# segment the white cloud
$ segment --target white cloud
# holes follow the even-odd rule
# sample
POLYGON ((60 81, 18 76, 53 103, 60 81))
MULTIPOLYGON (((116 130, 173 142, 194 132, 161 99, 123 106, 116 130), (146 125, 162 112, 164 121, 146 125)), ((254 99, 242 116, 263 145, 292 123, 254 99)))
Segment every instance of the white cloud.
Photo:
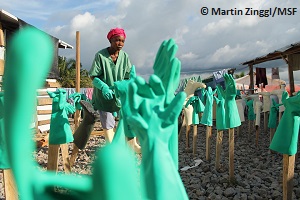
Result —
POLYGON ((219 34, 222 30, 229 28, 232 24, 232 18, 226 18, 222 19, 217 22, 213 22, 209 23, 204 27, 203 28, 202 30, 207 33, 217 35, 215 34, 219 34))
POLYGON ((240 53, 243 53, 246 49, 245 47, 241 47, 240 45, 235 46, 237 47, 231 48, 230 45, 226 45, 226 46, 220 48, 216 50, 214 54, 211 56, 209 61, 212 63, 221 64, 225 64, 230 62, 231 61, 236 59, 240 53))

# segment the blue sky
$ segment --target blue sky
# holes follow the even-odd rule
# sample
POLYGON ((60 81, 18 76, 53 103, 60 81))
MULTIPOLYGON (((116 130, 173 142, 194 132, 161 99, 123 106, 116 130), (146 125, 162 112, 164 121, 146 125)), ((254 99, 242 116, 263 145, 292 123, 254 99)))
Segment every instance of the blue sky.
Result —
MULTIPOLYGON (((125 29, 127 37, 124 49, 130 56, 132 63, 136 66, 138 74, 146 78, 153 72, 152 67, 156 53, 163 40, 173 38, 178 45, 177 56, 182 64, 182 78, 201 74, 204 79, 213 72, 221 69, 234 67, 247 73, 248 69, 239 64, 290 44, 300 41, 300 0, 277 1, 273 0, 179 0, 172 1, 168 0, 154 0, 150 1, 136 0, 99 0, 95 1, 87 0, 78 1, 74 0, 29 0, 25 1, 17 0, 0 0, 0 8, 12 14, 30 24, 76 47, 76 31, 80 31, 81 41, 81 61, 84 68, 89 69, 94 56, 97 51, 110 45, 105 36, 110 29, 117 26, 125 29), (261 10, 275 9, 276 8, 296 8, 298 12, 290 16, 261 17, 245 15, 246 8, 261 10), (210 12, 212 8, 226 10, 232 9, 243 10, 244 14, 240 15, 214 16, 211 12, 206 15, 201 15, 201 7, 207 7, 210 12)), ((269 63, 266 67, 281 67, 280 77, 288 82, 286 67, 283 61, 269 63)), ((68 58, 75 58, 76 53, 75 49, 60 49, 59 54, 68 58)), ((295 72, 295 79, 297 83, 300 79, 299 72, 295 72)))

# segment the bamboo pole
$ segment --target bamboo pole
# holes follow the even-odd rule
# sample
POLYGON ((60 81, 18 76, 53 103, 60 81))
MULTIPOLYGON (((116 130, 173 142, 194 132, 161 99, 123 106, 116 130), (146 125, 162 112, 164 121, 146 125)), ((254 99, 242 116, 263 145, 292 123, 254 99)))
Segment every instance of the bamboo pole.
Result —
POLYGON ((210 159, 211 149, 211 144, 212 130, 212 126, 206 126, 206 160, 210 160, 211 158, 210 159))
POLYGON ((219 170, 220 168, 220 156, 222 148, 223 132, 223 130, 217 130, 217 134, 216 147, 216 157, 215 164, 216 170, 219 170))
POLYGON ((7 200, 18 200, 18 194, 14 179, 13 174, 11 170, 12 169, 4 169, 3 172, 4 190, 5 196, 7 200))
POLYGON ((283 157, 283 200, 290 200, 292 199, 293 185, 294 170, 295 160, 295 155, 291 155, 284 154, 283 157))
POLYGON ((234 182, 235 178, 234 177, 234 128, 230 128, 229 131, 229 180, 231 183, 234 182))

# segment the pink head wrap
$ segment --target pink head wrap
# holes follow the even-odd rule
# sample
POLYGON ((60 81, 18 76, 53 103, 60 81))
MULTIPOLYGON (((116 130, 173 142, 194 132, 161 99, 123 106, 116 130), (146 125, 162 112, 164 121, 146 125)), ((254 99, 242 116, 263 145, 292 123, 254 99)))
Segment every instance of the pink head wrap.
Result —
POLYGON ((112 37, 117 36, 123 36, 126 40, 126 35, 124 29, 120 28, 113 28, 115 29, 111 29, 107 35, 107 39, 110 40, 112 37))

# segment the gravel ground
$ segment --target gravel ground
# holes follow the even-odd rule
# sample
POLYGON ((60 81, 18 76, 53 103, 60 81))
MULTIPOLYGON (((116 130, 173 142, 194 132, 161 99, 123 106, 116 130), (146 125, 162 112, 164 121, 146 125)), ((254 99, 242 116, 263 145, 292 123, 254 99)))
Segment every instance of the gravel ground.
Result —
MULTIPOLYGON (((185 133, 183 133, 179 139, 179 172, 189 197, 191 200, 202 199, 240 199, 245 200, 274 199, 282 199, 282 155, 275 153, 271 154, 268 148, 269 144, 269 133, 264 133, 261 127, 260 132, 258 146, 256 146, 255 139, 255 131, 248 133, 248 122, 244 122, 241 127, 241 131, 239 135, 235 134, 234 167, 235 180, 234 183, 229 183, 228 144, 228 131, 224 131, 223 140, 223 147, 221 153, 221 168, 217 171, 215 168, 215 157, 216 129, 213 128, 211 147, 211 159, 207 161, 205 155, 206 127, 202 125, 198 125, 197 151, 195 157, 190 150, 186 151, 185 144, 185 133), (184 171, 180 169, 186 166, 195 166, 195 160, 199 160, 203 161, 197 166, 184 171)), ((87 148, 81 151, 72 170, 76 173, 81 174, 91 174, 91 164, 94 159, 95 151, 105 145, 105 141, 103 136, 92 136, 89 141, 87 148)), ((37 149, 35 153, 37 161, 42 170, 46 170, 48 146, 37 149)), ((298 183, 300 183, 300 165, 296 160, 295 165, 293 199, 300 199, 300 187, 298 183)), ((3 176, 0 171, 0 200, 5 199, 3 184, 3 176)), ((58 171, 63 172, 61 155, 60 157, 58 171)), ((189 133, 190 142, 192 145, 192 133, 189 133)), ((72 149, 72 144, 69 144, 70 154, 72 149)), ((96 126, 95 129, 99 130, 102 127, 96 126)))

